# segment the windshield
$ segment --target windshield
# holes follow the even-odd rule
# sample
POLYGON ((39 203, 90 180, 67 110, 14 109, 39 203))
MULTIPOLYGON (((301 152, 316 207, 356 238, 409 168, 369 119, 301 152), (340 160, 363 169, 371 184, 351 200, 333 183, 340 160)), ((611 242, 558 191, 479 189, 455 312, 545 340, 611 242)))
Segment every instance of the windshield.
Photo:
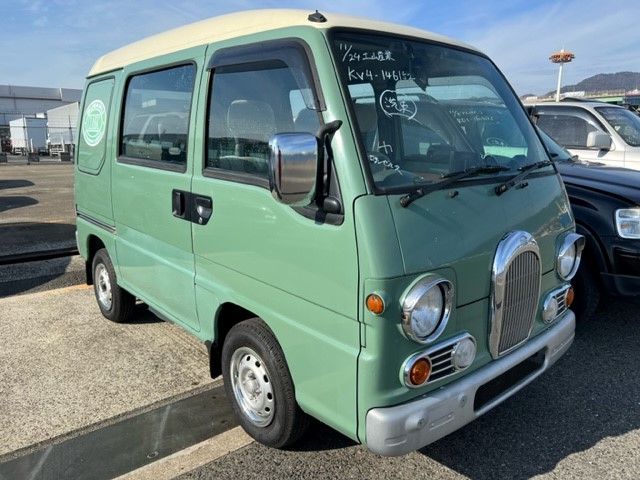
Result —
POLYGON ((640 117, 632 112, 626 109, 618 107, 596 107, 596 109, 622 138, 629 146, 640 146, 640 117))
POLYGON ((450 184, 452 176, 462 181, 483 177, 498 182, 501 176, 518 174, 522 168, 548 158, 521 106, 494 65, 486 58, 478 54, 437 44, 369 34, 340 32, 334 35, 333 40, 339 72, 347 86, 363 151, 366 156, 365 162, 376 187, 381 190, 414 188, 446 181, 450 184), (473 110, 477 104, 498 109, 492 121, 484 122, 484 112, 473 110), (454 175, 468 170, 472 175, 454 175), (490 131, 495 127, 499 132, 490 131))

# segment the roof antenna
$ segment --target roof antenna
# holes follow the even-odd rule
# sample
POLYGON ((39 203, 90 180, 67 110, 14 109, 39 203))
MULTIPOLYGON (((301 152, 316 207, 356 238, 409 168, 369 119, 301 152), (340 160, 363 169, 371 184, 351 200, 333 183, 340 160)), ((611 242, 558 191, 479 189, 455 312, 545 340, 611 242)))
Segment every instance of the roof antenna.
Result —
POLYGON ((327 18, 317 10, 313 13, 308 16, 308 20, 311 22, 318 23, 323 23, 327 21, 327 18))

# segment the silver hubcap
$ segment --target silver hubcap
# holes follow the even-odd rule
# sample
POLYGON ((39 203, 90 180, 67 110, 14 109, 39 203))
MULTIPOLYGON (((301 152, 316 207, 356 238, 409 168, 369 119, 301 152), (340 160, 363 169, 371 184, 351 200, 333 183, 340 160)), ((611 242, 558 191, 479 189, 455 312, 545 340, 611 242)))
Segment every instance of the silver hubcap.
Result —
POLYGON ((259 427, 266 427, 272 422, 275 411, 275 401, 269 375, 261 358, 251 348, 241 347, 234 352, 231 361, 231 376, 232 386, 236 401, 247 418, 255 425, 259 427))
POLYGON ((111 284, 108 272, 103 264, 99 264, 96 268, 94 279, 96 287, 96 291, 98 300, 105 310, 110 310, 112 303, 112 293, 111 284))

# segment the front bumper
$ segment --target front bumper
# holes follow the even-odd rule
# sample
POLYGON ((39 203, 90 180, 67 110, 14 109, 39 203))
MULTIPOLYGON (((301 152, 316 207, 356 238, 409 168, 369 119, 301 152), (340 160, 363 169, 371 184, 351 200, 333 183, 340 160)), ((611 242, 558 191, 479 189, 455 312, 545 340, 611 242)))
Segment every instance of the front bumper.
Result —
POLYGON ((573 342, 575 326, 575 315, 569 310, 559 322, 544 332, 529 340, 526 344, 505 356, 454 382, 407 403, 395 406, 371 409, 366 415, 366 445, 372 452, 387 456, 402 455, 418 449, 435 441, 455 431, 493 408, 528 384, 552 365, 564 354, 573 342), (504 385, 497 392, 493 391, 491 380, 511 374, 522 376, 514 382, 504 382, 500 380, 493 383, 504 385), (536 368, 522 371, 525 363, 537 364, 536 368))
POLYGON ((640 270, 640 242, 636 240, 627 242, 624 246, 615 246, 611 249, 613 261, 613 267, 611 273, 602 273, 601 276, 605 289, 609 294, 625 296, 635 296, 640 295, 640 276, 637 275, 640 270))

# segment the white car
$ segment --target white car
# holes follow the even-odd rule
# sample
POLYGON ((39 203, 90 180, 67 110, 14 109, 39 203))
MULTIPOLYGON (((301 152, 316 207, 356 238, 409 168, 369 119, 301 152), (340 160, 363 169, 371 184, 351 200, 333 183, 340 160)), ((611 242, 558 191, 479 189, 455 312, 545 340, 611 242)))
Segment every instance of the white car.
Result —
POLYGON ((606 103, 585 100, 583 101, 568 101, 525 104, 527 110, 535 123, 558 143, 584 160, 598 161, 613 166, 630 168, 640 170, 640 117, 631 111, 623 107, 606 103))

